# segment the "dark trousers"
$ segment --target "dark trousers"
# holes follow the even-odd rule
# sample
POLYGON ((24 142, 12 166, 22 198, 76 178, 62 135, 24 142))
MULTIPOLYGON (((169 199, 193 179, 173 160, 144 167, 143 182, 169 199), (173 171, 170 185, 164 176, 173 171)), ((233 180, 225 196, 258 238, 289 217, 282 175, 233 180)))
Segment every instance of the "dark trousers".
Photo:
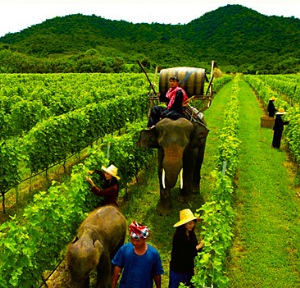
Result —
POLYGON ((154 106, 151 110, 150 115, 148 121, 147 127, 152 127, 152 126, 157 124, 160 120, 164 118, 168 118, 174 120, 176 120, 183 117, 187 118, 183 113, 183 111, 180 112, 176 110, 169 110, 168 108, 161 106, 154 106))
POLYGON ((275 148, 279 149, 280 147, 281 139, 283 131, 281 130, 274 130, 273 140, 272 143, 272 147, 275 148))
POLYGON ((162 114, 167 108, 162 106, 155 106, 151 109, 150 114, 148 121, 147 127, 152 127, 152 126, 157 124, 161 118, 162 114))

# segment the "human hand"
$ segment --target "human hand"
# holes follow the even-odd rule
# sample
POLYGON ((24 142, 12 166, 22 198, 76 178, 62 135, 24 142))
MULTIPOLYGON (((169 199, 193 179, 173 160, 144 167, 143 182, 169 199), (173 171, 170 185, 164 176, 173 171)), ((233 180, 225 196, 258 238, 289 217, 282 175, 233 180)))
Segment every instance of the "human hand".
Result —
POLYGON ((204 244, 204 240, 202 240, 196 247, 197 250, 201 250, 199 249, 203 248, 204 244))
POLYGON ((87 176, 86 175, 86 180, 93 186, 95 186, 93 180, 87 176))

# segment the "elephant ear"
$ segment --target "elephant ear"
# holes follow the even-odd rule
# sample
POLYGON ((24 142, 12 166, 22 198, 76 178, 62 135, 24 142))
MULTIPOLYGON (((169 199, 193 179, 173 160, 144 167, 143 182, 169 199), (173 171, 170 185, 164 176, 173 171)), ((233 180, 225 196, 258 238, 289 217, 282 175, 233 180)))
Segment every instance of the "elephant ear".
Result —
POLYGON ((209 130, 204 124, 194 123, 193 122, 194 128, 194 129, 190 137, 190 144, 189 146, 191 149, 202 146, 205 143, 209 130))
POLYGON ((138 142, 137 141, 137 146, 143 148, 159 148, 158 142, 157 137, 158 139, 158 133, 156 127, 155 127, 148 130, 143 130, 140 132, 140 136, 138 142))
POLYGON ((97 240, 94 242, 94 246, 95 250, 94 256, 92 260, 93 260, 93 267, 99 266, 98 265, 99 261, 102 254, 103 254, 104 248, 102 244, 101 244, 99 240, 97 240))

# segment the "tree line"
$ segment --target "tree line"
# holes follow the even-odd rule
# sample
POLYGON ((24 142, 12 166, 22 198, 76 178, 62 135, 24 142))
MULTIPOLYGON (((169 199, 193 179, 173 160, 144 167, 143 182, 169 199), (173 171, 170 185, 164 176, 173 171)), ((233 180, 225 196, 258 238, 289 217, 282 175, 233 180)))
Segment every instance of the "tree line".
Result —
POLYGON ((29 27, 17 33, 10 33, 0 38, 0 72, 17 73, 37 72, 44 73, 69 72, 108 72, 137 71, 136 59, 145 61, 146 67, 152 69, 158 66, 166 67, 185 66, 208 68, 212 60, 217 61, 224 72, 241 72, 247 74, 273 74, 294 73, 299 71, 300 57, 300 19, 274 16, 265 16, 251 9, 238 5, 227 5, 205 14, 187 24, 179 24, 175 25, 154 23, 149 24, 143 23, 134 24, 124 21, 108 20, 94 15, 88 16, 79 14, 57 17, 29 27))

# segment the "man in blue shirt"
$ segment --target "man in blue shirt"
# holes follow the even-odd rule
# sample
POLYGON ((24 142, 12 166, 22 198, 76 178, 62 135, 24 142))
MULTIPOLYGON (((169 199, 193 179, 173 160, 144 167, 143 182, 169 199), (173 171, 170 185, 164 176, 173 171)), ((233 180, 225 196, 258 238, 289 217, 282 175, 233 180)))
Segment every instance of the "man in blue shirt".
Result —
POLYGON ((112 283, 112 288, 115 288, 121 273, 122 275, 120 284, 120 288, 153 288, 153 279, 155 284, 156 288, 161 288, 161 276, 164 272, 160 256, 157 250, 149 244, 146 241, 149 235, 149 228, 134 221, 129 226, 131 242, 123 245, 112 260, 112 264, 115 265, 112 283))

